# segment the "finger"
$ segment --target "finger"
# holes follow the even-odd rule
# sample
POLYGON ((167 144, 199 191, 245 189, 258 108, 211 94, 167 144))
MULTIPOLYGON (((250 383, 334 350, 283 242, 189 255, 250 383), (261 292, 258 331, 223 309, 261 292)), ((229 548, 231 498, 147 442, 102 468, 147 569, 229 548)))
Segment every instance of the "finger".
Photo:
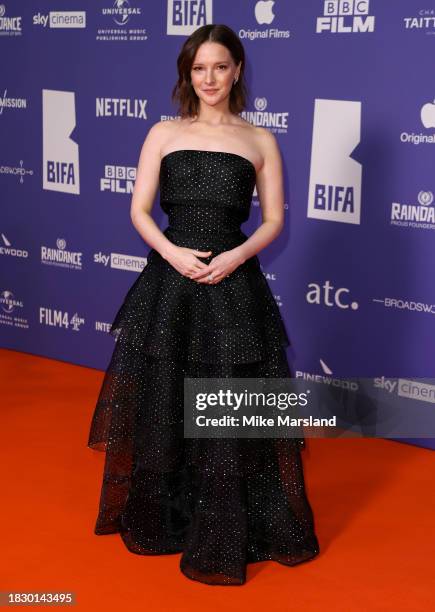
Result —
POLYGON ((194 250, 191 252, 195 255, 200 256, 207 256, 211 254, 212 253, 211 249, 210 251, 204 251, 194 250))
POLYGON ((208 280, 209 282, 208 276, 211 274, 214 278, 217 274, 217 272, 207 267, 206 269, 196 272, 194 276, 195 276, 195 280, 202 279, 208 280))

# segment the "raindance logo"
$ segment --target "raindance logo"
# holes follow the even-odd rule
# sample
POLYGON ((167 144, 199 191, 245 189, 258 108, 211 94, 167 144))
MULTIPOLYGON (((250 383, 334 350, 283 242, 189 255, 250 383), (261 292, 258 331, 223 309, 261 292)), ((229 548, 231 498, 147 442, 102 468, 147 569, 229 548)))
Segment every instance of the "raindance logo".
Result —
POLYGON ((42 245, 41 248, 41 263, 43 264, 82 270, 82 260, 83 252, 73 252, 66 250, 66 241, 63 239, 57 239, 56 244, 56 248, 52 248, 42 245))
POLYGON ((4 90, 3 96, 0 100, 0 116, 3 112, 3 109, 9 108, 14 109, 27 109, 27 99, 23 98, 16 98, 6 97, 7 89, 4 90))
POLYGON ((361 33, 374 32, 375 26, 375 17, 368 14, 369 12, 369 0, 327 0, 323 3, 324 11, 323 16, 317 18, 316 25, 316 33, 321 33, 325 32, 332 33, 361 33))
POLYGON ((419 191, 418 198, 419 205, 410 205, 393 202, 391 209, 391 224, 402 227, 409 227, 419 229, 435 229, 435 216, 434 197, 432 191, 419 191))
POLYGON ((5 16, 6 12, 6 8, 4 4, 0 4, 0 36, 17 36, 22 35, 22 27, 21 23, 22 17, 20 16, 8 17, 10 16, 5 16))
POLYGON ((266 111, 268 104, 267 98, 256 97, 254 103, 255 111, 242 111, 241 116, 251 123, 257 126, 266 127, 272 132, 277 133, 287 133, 288 125, 288 120, 289 112, 280 112, 266 111))

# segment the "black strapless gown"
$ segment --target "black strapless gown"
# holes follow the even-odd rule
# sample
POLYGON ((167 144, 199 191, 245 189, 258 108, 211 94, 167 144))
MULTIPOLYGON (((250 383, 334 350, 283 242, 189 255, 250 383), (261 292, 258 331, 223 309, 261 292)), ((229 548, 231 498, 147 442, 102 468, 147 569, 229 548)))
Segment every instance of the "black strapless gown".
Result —
MULTIPOLYGON (((117 341, 102 384, 89 433, 88 447, 106 452, 99 510, 94 532, 98 535, 119 533, 130 552, 147 555, 181 552, 180 569, 187 577, 210 584, 244 584, 247 563, 271 559, 290 566, 312 559, 319 553, 312 511, 305 490, 301 452, 305 445, 305 439, 188 439, 183 435, 183 377, 291 377, 284 347, 290 344, 281 315, 255 255, 216 285, 200 284, 179 273, 152 248, 145 267, 127 293, 109 331, 117 341)), ((170 221, 163 233, 175 244, 213 253, 205 261, 244 242, 248 237, 239 228, 249 215, 256 174, 251 161, 234 153, 188 149, 175 151, 162 158, 160 173, 160 204, 170 221)))

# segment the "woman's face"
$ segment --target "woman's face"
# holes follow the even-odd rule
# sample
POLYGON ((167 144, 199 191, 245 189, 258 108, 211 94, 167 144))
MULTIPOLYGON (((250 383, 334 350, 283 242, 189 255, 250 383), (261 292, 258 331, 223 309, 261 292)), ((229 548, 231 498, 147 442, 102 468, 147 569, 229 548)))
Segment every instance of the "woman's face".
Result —
POLYGON ((205 42, 197 50, 191 69, 191 81, 195 92, 202 101, 210 105, 215 105, 228 97, 232 87, 234 79, 239 76, 241 62, 236 65, 228 49, 223 45, 213 42, 205 42))

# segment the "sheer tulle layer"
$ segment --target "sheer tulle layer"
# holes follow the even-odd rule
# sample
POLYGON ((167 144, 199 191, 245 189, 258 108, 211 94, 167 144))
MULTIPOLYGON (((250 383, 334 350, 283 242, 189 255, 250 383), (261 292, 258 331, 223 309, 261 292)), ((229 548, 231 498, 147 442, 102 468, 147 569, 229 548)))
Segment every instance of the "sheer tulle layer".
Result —
MULTIPOLYGON (((230 275, 215 285, 200 284, 180 274, 153 249, 149 255, 147 265, 130 288, 113 322, 110 332, 116 338, 125 335, 136 351, 164 359, 219 364, 241 364, 264 360, 277 346, 286 347, 290 344, 278 307, 260 267, 258 259, 254 256, 240 266, 230 275)), ((214 241, 204 237, 166 230, 172 241, 180 246, 194 246, 200 250, 206 250, 204 245, 214 241)), ((243 241, 239 232, 225 238, 233 247, 243 241)), ((221 246, 224 239, 219 236, 220 251, 226 249, 229 245, 221 246)), ((206 264, 211 258, 203 258, 206 264)), ((217 254, 217 245, 212 256, 217 254)))
POLYGON ((245 581, 246 563, 270 558, 290 566, 318 555, 318 545, 314 530, 312 511, 305 494, 300 451, 304 444, 304 439, 184 439, 183 434, 183 401, 184 377, 239 377, 290 376, 284 351, 275 347, 268 360, 245 364, 209 364, 177 362, 144 355, 139 358, 126 336, 120 335, 104 378, 91 426, 88 446, 106 452, 99 512, 95 528, 96 535, 119 533, 130 551, 139 554, 164 554, 183 552, 179 567, 190 578, 213 584, 241 584, 245 581))

